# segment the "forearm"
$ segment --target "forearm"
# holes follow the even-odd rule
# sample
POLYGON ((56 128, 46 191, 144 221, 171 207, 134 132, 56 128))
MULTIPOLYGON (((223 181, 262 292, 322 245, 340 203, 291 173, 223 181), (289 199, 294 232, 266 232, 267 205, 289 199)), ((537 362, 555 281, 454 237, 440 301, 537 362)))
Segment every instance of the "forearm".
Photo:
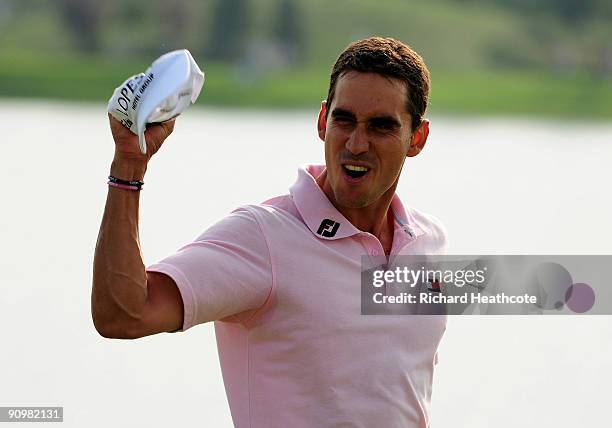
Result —
MULTIPOLYGON (((92 313, 94 324, 100 333, 112 334, 121 327, 122 322, 140 318, 147 298, 147 276, 140 248, 139 233, 139 206, 140 192, 111 187, 109 186, 106 203, 95 250, 93 270, 92 313)), ((143 180, 146 169, 146 164, 123 161, 115 159, 111 166, 111 175, 124 180, 143 180)))

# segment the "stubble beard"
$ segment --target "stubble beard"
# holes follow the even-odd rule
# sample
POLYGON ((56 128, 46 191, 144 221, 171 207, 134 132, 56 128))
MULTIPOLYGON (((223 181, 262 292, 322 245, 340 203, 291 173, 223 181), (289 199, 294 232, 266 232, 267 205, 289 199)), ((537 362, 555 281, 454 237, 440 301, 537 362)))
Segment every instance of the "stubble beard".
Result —
POLYGON ((345 208, 353 209, 357 209, 364 208, 372 204, 375 200, 368 193, 360 195, 356 198, 351 198, 344 194, 344 193, 340 191, 338 192, 334 192, 337 204, 345 208))

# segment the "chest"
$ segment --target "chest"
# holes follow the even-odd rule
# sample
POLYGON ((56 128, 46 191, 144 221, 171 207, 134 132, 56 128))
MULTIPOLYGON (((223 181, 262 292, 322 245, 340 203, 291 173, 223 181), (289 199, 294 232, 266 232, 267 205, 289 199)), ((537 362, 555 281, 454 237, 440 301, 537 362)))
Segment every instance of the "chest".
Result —
MULTIPOLYGON (((349 359, 352 355, 379 349, 387 349, 386 355, 394 362, 406 355, 417 353, 428 356, 433 356, 444 331, 447 317, 396 315, 361 315, 361 286, 362 257, 368 257, 365 244, 358 239, 346 238, 341 241, 323 241, 315 238, 310 243, 295 244, 292 248, 285 245, 271 245, 275 282, 273 303, 254 331, 255 337, 267 343, 276 343, 283 352, 300 354, 302 359, 311 357, 321 361, 328 357, 334 359, 344 356, 349 359), (274 248, 290 248, 291 250, 275 251, 274 248)), ((302 239, 311 239, 306 235, 302 239)))

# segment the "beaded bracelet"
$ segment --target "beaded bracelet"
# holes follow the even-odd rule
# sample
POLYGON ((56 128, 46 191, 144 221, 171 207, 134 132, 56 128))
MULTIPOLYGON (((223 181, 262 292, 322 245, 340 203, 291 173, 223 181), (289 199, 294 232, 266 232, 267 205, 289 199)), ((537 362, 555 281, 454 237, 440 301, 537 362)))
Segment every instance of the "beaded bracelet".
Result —
POLYGON ((143 189, 141 187, 125 185, 108 181, 108 183, 107 184, 112 187, 128 190, 130 190, 139 191, 143 189))
POLYGON ((133 190, 138 191, 142 190, 142 185, 144 185, 144 181, 128 181, 117 178, 111 175, 107 184, 112 187, 124 189, 129 190, 133 190))
POLYGON ((109 178, 109 180, 115 183, 127 185, 136 186, 141 186, 145 183, 142 181, 128 181, 117 178, 111 175, 107 178, 109 178))

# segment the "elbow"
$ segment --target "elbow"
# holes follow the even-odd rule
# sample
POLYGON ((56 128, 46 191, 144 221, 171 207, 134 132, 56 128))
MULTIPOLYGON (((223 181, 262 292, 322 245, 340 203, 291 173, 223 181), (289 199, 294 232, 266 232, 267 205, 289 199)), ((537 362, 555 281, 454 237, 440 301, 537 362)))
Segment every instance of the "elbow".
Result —
POLYGON ((138 327, 141 322, 140 317, 130 315, 122 306, 117 303, 117 299, 108 298, 100 298, 100 294, 96 292, 96 287, 94 286, 91 303, 91 312, 93 325, 97 333, 104 338, 113 339, 133 339, 143 336, 138 334, 138 327))
POLYGON ((92 294, 91 309, 91 313, 93 325, 97 333, 101 336, 105 338, 116 338, 114 330, 111 325, 108 315, 105 316, 105 311, 102 310, 100 305, 92 294))
POLYGON ((107 339, 135 339, 141 337, 141 336, 132 333, 128 330, 120 326, 115 325, 98 323, 94 322, 95 329, 100 336, 107 339))
POLYGON ((101 337, 109 339, 134 339, 140 337, 132 333, 123 323, 115 321, 111 321, 103 318, 94 311, 92 311, 92 318, 94 327, 96 331, 101 337))
POLYGON ((109 339, 118 338, 108 327, 99 323, 94 323, 94 326, 96 331, 101 337, 109 339))
POLYGON ((115 334, 114 334, 109 330, 103 328, 97 327, 95 329, 100 336, 107 339, 117 339, 121 338, 119 337, 115 334))
POLYGON ((93 324, 96 331, 101 337, 109 339, 117 339, 122 338, 120 333, 116 327, 114 327, 109 323, 103 321, 93 313, 92 314, 93 324))

